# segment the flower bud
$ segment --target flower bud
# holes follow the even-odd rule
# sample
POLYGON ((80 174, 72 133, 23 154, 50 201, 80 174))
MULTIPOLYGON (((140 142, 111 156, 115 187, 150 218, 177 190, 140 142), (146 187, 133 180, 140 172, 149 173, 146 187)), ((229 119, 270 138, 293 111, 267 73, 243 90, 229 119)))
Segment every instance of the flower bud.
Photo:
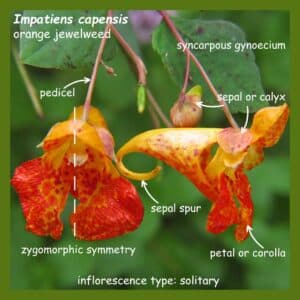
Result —
POLYGON ((172 122, 175 127, 194 127, 198 124, 201 119, 202 115, 202 107, 197 105, 201 98, 201 88, 199 85, 194 87, 187 93, 183 95, 183 99, 179 99, 173 106, 170 111, 170 115, 172 122))
POLYGON ((144 86, 142 85, 141 84, 138 88, 137 93, 137 107, 138 111, 140 114, 144 112, 146 104, 146 91, 144 86))

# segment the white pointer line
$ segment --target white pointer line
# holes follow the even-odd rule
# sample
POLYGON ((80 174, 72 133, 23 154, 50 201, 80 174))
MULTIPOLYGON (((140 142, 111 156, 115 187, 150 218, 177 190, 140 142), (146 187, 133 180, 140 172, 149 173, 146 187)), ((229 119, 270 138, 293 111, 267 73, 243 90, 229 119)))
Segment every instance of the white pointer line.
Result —
POLYGON ((252 232, 253 228, 251 226, 247 225, 246 230, 248 233, 249 231, 249 234, 254 242, 261 248, 264 249, 264 246, 257 241, 252 232))
POLYGON ((219 108, 224 106, 223 104, 217 105, 208 105, 204 104, 201 100, 200 102, 196 102, 196 104, 199 108, 203 107, 210 108, 219 108))
POLYGON ((243 128, 246 129, 248 125, 249 117, 249 108, 247 105, 246 110, 246 118, 243 128))
POLYGON ((159 203, 151 194, 148 190, 147 187, 147 182, 143 180, 142 179, 141 186, 143 188, 144 188, 147 194, 155 203, 159 204, 159 203))
POLYGON ((74 84, 81 82, 84 82, 86 85, 89 81, 90 83, 90 78, 86 77, 82 78, 84 79, 80 79, 72 82, 64 86, 63 89, 65 89, 73 85, 74 84))

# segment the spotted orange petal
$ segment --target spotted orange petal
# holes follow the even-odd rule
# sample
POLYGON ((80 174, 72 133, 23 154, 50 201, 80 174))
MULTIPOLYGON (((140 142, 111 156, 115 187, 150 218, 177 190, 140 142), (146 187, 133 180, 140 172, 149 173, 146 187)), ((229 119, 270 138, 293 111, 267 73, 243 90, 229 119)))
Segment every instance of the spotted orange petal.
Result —
POLYGON ((60 170, 56 170, 43 163, 42 158, 38 158, 24 163, 16 168, 14 175, 11 181, 19 196, 26 222, 26 229, 36 234, 42 236, 50 235, 53 239, 59 239, 61 236, 63 228, 63 224, 60 219, 60 215, 65 206, 66 201, 70 186, 70 173, 62 174, 60 170))
POLYGON ((264 147, 270 147, 274 145, 279 139, 283 132, 287 122, 289 114, 289 109, 287 104, 280 105, 282 106, 267 107, 260 110, 254 115, 253 121, 250 130, 253 136, 253 142, 260 143, 264 147))
POLYGON ((217 190, 218 188, 218 194, 217 198, 213 203, 211 210, 208 216, 207 225, 207 231, 214 233, 220 233, 226 230, 230 226, 237 223, 239 218, 238 214, 238 210, 235 203, 233 199, 233 194, 232 192, 230 179, 224 174, 222 174, 218 183, 217 190))
POLYGON ((95 128, 86 122, 79 120, 74 121, 72 120, 57 123, 57 124, 53 126, 46 137, 43 142, 43 150, 46 152, 50 151, 54 149, 61 148, 62 144, 66 143, 70 146, 72 144, 76 144, 90 147, 101 153, 106 153, 102 142, 95 128))
MULTIPOLYGON (((107 124, 103 116, 100 111, 96 108, 92 106, 91 106, 89 110, 88 117, 86 122, 92 126, 101 128, 99 127, 107 128, 107 124)), ((69 118, 69 120, 83 120, 84 108, 83 106, 78 106, 80 107, 76 107, 70 115, 69 118)))
POLYGON ((247 226, 252 226, 253 212, 254 206, 253 208, 253 203, 251 197, 251 187, 247 177, 240 168, 235 173, 235 177, 232 184, 233 191, 236 196, 239 203, 239 217, 235 231, 236 240, 241 241, 247 239, 248 233, 247 226))
POLYGON ((217 134, 221 129, 207 129, 185 128, 172 128, 168 129, 160 129, 148 131, 138 135, 133 138, 120 149, 117 154, 117 165, 122 174, 132 179, 139 180, 147 180, 153 178, 160 171, 159 167, 147 173, 138 173, 128 170, 124 165, 122 160, 125 155, 132 152, 142 152, 161 160, 171 166, 191 180, 197 187, 200 190, 210 199, 216 197, 216 192, 212 187, 204 171, 211 157, 211 148, 216 142, 217 134))
POLYGON ((86 163, 75 168, 76 186, 72 193, 80 202, 70 219, 72 227, 76 229, 76 238, 84 240, 96 240, 112 238, 127 233, 136 229, 142 221, 144 212, 143 206, 135 188, 130 182, 123 178, 121 178, 109 159, 101 157, 96 151, 88 150, 88 159, 86 163))
MULTIPOLYGON (((93 127, 96 131, 102 143, 103 143, 104 149, 107 155, 110 159, 114 159, 114 141, 113 137, 108 129, 106 122, 100 111, 94 107, 90 107, 88 118, 86 122, 93 127)), ((83 116, 84 109, 83 106, 80 106, 75 109, 71 115, 70 114, 69 120, 81 120, 83 116)))
POLYGON ((284 130, 288 120, 289 112, 289 108, 286 103, 284 105, 273 107, 267 107, 262 109, 255 113, 250 131, 252 136, 252 142, 248 150, 243 163, 243 167, 248 170, 249 170, 256 166, 262 162, 264 157, 264 148, 272 146, 277 143, 284 130))

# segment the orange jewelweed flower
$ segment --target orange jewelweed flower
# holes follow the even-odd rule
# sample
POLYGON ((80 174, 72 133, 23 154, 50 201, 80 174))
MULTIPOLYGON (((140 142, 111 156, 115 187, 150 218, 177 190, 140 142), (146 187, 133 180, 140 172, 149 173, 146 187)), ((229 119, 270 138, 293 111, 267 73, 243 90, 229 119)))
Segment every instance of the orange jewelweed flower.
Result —
POLYGON ((17 167, 11 182, 19 195, 26 222, 26 228, 33 233, 42 236, 50 235, 53 239, 60 239, 62 234, 63 226, 60 216, 66 204, 67 198, 69 193, 75 198, 79 200, 79 204, 70 217, 70 223, 76 234, 76 238, 84 240, 95 240, 112 238, 136 229, 142 221, 144 212, 143 206, 134 186, 127 180, 121 177, 111 161, 114 155, 114 141, 100 112, 95 108, 90 108, 88 121, 81 120, 83 108, 78 106, 67 121, 61 122, 54 125, 40 145, 44 151, 43 156, 24 163, 17 167))
POLYGON ((165 162, 187 177, 206 197, 212 201, 212 205, 207 222, 207 231, 214 233, 220 233, 224 231, 230 226, 236 224, 235 233, 236 240, 241 241, 247 238, 248 234, 247 226, 251 226, 253 217, 253 204, 251 198, 251 187, 244 172, 251 169, 263 161, 263 148, 273 146, 279 139, 287 123, 289 112, 288 106, 285 104, 281 106, 264 108, 255 113, 251 129, 215 128, 177 128, 150 130, 134 137, 117 152, 118 167, 122 174, 132 179, 141 180, 147 180, 156 176, 160 169, 159 167, 148 173, 136 173, 129 170, 123 165, 122 160, 125 155, 132 152, 143 152, 165 162), (212 153, 213 145, 218 145, 216 153, 212 153))

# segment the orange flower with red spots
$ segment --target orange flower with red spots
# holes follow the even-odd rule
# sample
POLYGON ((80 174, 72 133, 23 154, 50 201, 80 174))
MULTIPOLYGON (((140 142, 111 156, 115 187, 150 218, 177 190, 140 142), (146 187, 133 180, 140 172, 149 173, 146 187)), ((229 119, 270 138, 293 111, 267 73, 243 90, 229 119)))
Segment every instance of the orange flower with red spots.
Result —
POLYGON ((243 130, 230 128, 180 128, 160 129, 148 131, 136 136, 124 145, 117 154, 118 167, 122 174, 132 179, 141 180, 147 180, 156 176, 160 169, 159 167, 148 173, 136 173, 129 170, 123 165, 122 160, 125 155, 132 152, 143 152, 165 162, 187 177, 212 203, 207 223, 207 231, 214 233, 222 233, 230 226, 236 224, 235 233, 236 240, 241 241, 247 238, 248 234, 247 227, 252 225, 253 213, 253 203, 251 197, 251 187, 244 172, 251 169, 263 161, 263 148, 273 146, 279 139, 287 123, 289 112, 288 106, 285 104, 277 107, 269 107, 262 109, 255 114, 251 128, 243 130), (214 145, 218 145, 216 153, 212 154, 214 145))
POLYGON ((76 238, 84 240, 95 240, 112 238, 126 233, 136 229, 142 221, 144 211, 143 206, 134 186, 127 180, 121 177, 111 161, 114 155, 114 141, 100 112, 94 108, 90 109, 88 121, 81 120, 83 109, 79 106, 67 121, 61 122, 53 126, 41 144, 45 154, 40 157, 24 163, 17 167, 11 182, 19 196, 26 222, 26 228, 33 233, 42 236, 50 236, 55 239, 61 238, 63 226, 60 216, 65 206, 69 194, 80 201, 75 211, 70 217, 71 228, 76 228, 76 238))

